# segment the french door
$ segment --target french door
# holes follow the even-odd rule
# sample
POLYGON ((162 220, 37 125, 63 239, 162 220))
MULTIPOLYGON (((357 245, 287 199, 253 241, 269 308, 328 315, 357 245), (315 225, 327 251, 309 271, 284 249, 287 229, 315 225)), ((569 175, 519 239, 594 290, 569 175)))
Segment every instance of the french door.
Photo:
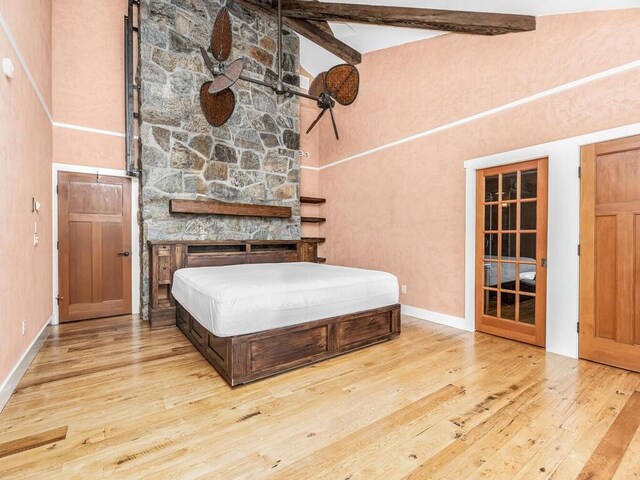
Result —
POLYGON ((477 171, 476 250, 476 330, 544 347, 546 333, 547 175, 548 158, 535 160, 477 171))

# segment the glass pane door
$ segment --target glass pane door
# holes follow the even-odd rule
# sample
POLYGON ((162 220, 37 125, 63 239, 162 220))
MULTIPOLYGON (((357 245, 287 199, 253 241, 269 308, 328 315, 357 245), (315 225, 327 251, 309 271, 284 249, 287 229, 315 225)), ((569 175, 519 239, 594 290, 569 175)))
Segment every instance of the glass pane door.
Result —
POLYGON ((540 304, 536 298, 539 294, 539 265, 543 265, 541 254, 546 251, 546 196, 543 200, 544 209, 540 208, 540 192, 546 193, 546 167, 544 173, 545 188, 539 188, 539 160, 479 172, 478 185, 479 190, 477 211, 478 219, 477 225, 483 228, 476 234, 483 247, 476 250, 480 255, 477 289, 480 314, 483 320, 491 324, 491 319, 501 320, 492 324, 510 328, 505 322, 512 322, 516 331, 527 331, 526 325, 535 327, 541 316, 536 314, 540 304))

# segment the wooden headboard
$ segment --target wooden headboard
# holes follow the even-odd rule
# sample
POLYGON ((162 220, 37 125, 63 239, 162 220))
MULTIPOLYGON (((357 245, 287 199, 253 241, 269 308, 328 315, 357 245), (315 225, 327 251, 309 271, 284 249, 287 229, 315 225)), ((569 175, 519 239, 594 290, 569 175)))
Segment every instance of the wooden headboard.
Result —
POLYGON ((318 262, 317 246, 319 242, 306 240, 274 241, 249 240, 247 241, 149 241, 150 269, 150 297, 149 320, 152 329, 175 324, 176 309, 174 300, 170 293, 174 272, 181 268, 213 266, 254 263, 318 262))

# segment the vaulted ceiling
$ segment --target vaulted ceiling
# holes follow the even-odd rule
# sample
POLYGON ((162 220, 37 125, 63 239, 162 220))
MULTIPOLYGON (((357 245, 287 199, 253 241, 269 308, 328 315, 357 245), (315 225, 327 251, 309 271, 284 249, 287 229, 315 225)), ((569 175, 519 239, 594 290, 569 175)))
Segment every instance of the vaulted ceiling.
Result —
MULTIPOLYGON (((410 7, 491 12, 541 16, 575 12, 632 8, 640 8, 640 0, 495 0, 325 0, 321 0, 325 2, 402 6, 410 7)), ((420 30, 349 23, 339 23, 329 22, 334 35, 340 40, 362 53, 369 52, 444 34, 438 31, 420 30)), ((343 61, 321 47, 301 36, 301 65, 314 76, 343 61)))

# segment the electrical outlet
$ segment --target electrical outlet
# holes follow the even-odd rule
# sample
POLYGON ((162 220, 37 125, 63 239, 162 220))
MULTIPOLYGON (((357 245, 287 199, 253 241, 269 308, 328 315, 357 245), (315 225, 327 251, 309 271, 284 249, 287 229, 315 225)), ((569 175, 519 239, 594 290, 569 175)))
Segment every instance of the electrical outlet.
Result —
POLYGON ((23 320, 22 323, 22 335, 25 335, 26 333, 26 320, 23 320))
POLYGON ((401 288, 401 293, 403 294, 407 294, 407 285, 402 285, 401 288))
POLYGON ((38 246, 39 244, 39 235, 36 233, 34 233, 33 236, 33 244, 34 246, 38 246))

